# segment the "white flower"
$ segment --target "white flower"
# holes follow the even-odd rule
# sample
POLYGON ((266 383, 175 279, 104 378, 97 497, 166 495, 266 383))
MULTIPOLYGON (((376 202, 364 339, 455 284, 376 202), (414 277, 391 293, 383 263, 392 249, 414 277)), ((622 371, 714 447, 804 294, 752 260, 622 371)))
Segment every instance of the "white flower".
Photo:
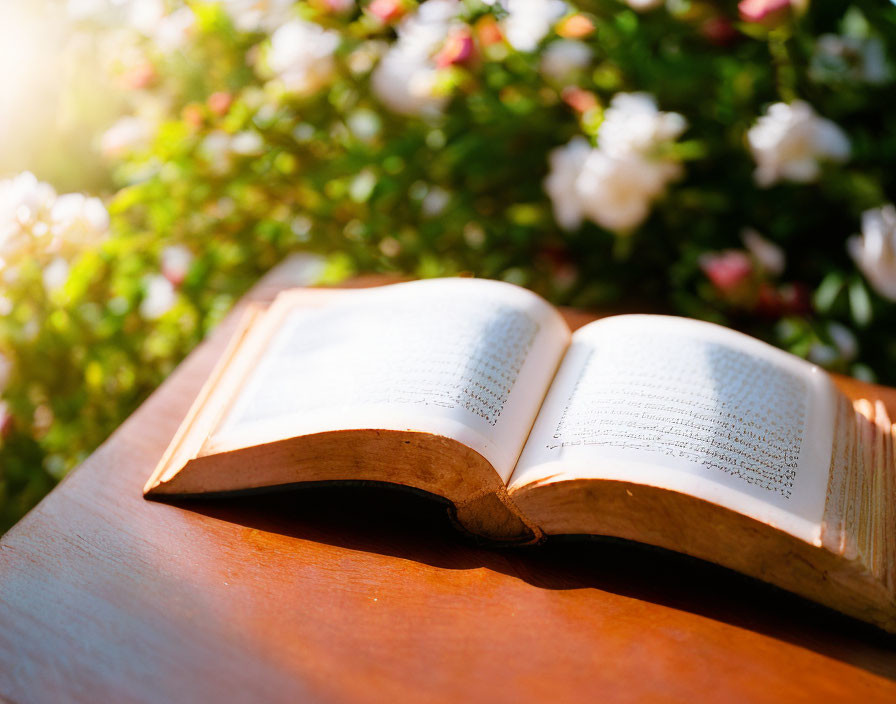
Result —
POLYGON ((873 84, 884 84, 891 78, 891 72, 886 57, 885 46, 878 37, 841 36, 827 33, 818 38, 809 73, 817 81, 828 81, 851 80, 873 84))
POLYGON ((650 10, 660 6, 664 4, 665 0, 625 0, 626 3, 633 9, 639 12, 642 12, 650 10))
POLYGON ((88 19, 110 14, 112 9, 109 0, 68 0, 66 7, 67 15, 74 20, 88 19))
POLYGON ((357 75, 369 73, 383 54, 387 51, 389 45, 385 42, 377 40, 368 40, 363 43, 348 55, 347 60, 347 64, 350 71, 357 75))
POLYGON ((839 323, 832 321, 827 326, 828 333, 842 359, 849 361, 855 358, 859 350, 859 346, 857 338, 850 329, 839 323))
POLYGON ((555 22, 559 20, 567 11, 568 5, 561 0, 505 0, 503 4, 508 13, 503 22, 503 28, 505 36, 510 45, 519 51, 528 52, 534 51, 540 42, 550 31, 555 22))
MULTIPOLYGON (((0 269, 30 246, 39 247, 42 252, 52 252, 64 243, 82 245, 92 243, 107 234, 109 223, 108 213, 100 200, 76 193, 57 196, 51 185, 38 181, 33 174, 26 172, 11 179, 0 181, 0 269)), ((14 269, 6 269, 5 275, 14 275, 14 269)))
POLYGON ((20 225, 29 226, 36 222, 41 216, 49 210, 56 198, 56 193, 52 186, 38 180, 31 172, 23 172, 15 177, 0 181, 0 227, 14 221, 20 225))
POLYGON ((445 101, 445 96, 437 95, 436 88, 438 72, 432 56, 445 40, 456 23, 456 17, 462 8, 458 0, 428 0, 421 4, 417 10, 402 20, 397 29, 398 39, 380 61, 371 76, 371 87, 379 99, 394 112, 407 115, 434 115, 440 111, 445 101))
POLYGON ((242 131, 232 135, 222 130, 214 130, 205 136, 199 146, 198 151, 214 173, 219 174, 227 173, 233 165, 233 155, 248 157, 259 155, 264 149, 264 140, 259 134, 253 131, 242 131))
POLYGON ((70 269, 68 261, 62 257, 56 257, 45 267, 42 273, 43 284, 47 292, 51 294, 62 288, 68 280, 70 269))
POLYGON ((590 153, 576 182, 576 188, 584 214, 596 223, 607 229, 620 232, 628 231, 640 224, 648 216, 653 199, 662 194, 670 175, 664 164, 651 161, 636 154, 612 156, 597 148, 590 153))
POLYGON ((232 137, 230 141, 230 149, 233 153, 245 156, 252 156, 260 154, 264 148, 264 142, 261 136, 257 132, 251 131, 241 131, 232 137))
POLYGON ((687 123, 684 117, 676 112, 660 112, 653 97, 645 93, 621 93, 615 95, 606 111, 598 133, 598 146, 607 153, 618 156, 634 152, 644 156, 651 156, 661 146, 677 138, 686 129, 687 123))
POLYGON ((848 251, 873 288, 881 295, 891 301, 896 301, 896 207, 891 203, 878 208, 869 210, 862 215, 862 235, 849 238, 847 245, 848 251))
POLYGON ((184 280, 192 264, 194 257, 191 251, 186 247, 182 245, 172 245, 164 248, 161 255, 161 270, 163 275, 175 286, 180 285, 184 280))
POLYGON ((405 43, 420 45, 433 49, 447 36, 449 30, 463 8, 459 0, 427 0, 420 4, 416 11, 404 19, 398 28, 399 40, 405 43))
POLYGON ((219 174, 225 173, 230 168, 232 161, 232 153, 231 149, 232 139, 230 135, 221 130, 215 130, 205 136, 199 146, 199 152, 203 158, 207 161, 212 171, 219 174))
POLYGON ((294 0, 221 0, 222 5, 236 27, 241 31, 250 32, 266 31, 271 32, 289 20, 294 0))
POLYGON ((562 39, 550 43, 542 54, 540 65, 540 71, 546 78, 557 83, 563 83, 569 81, 575 74, 588 66, 592 57, 592 51, 586 44, 580 41, 567 39, 562 39))
POLYGON ((757 165, 755 176, 756 182, 761 186, 767 187, 782 179, 803 183, 814 181, 820 174, 819 161, 824 159, 840 162, 847 160, 850 154, 850 144, 846 135, 834 122, 818 116, 809 104, 802 101, 773 104, 747 133, 747 140, 757 165))
POLYGON ((58 196, 50 212, 50 229, 54 236, 68 243, 81 245, 95 242, 104 237, 107 233, 109 225, 109 215, 101 200, 95 197, 88 197, 79 193, 72 193, 58 196))
POLYGON ((371 87, 381 102, 394 112, 407 115, 433 115, 440 111, 445 101, 443 96, 436 95, 437 70, 429 60, 429 56, 404 50, 399 42, 386 54, 372 74, 371 87))
POLYGON ((139 307, 140 314, 146 319, 153 320, 160 318, 173 307, 177 299, 177 294, 173 285, 164 275, 153 275, 147 279, 145 295, 139 307))
POLYGON ((435 217, 442 213, 449 204, 451 197, 450 192, 438 186, 432 186, 424 197, 421 204, 421 210, 424 217, 429 218, 435 217))
POLYGON ((182 7, 159 20, 150 36, 158 48, 165 52, 171 52, 181 48, 188 42, 194 30, 196 23, 195 13, 188 7, 182 7))
POLYGON ((598 148, 591 148, 583 138, 576 138, 564 147, 553 151, 550 156, 550 171, 544 185, 553 205, 556 220, 565 230, 580 227, 583 216, 610 230, 626 232, 640 224, 648 216, 653 201, 662 195, 668 183, 681 174, 680 163, 662 153, 664 148, 684 131, 686 123, 682 115, 659 111, 652 97, 645 94, 617 94, 611 102, 597 136, 598 148))
POLYGON ((382 126, 381 118, 375 111, 364 108, 359 108, 351 113, 347 118, 346 122, 351 132, 359 139, 363 141, 369 141, 375 138, 382 126))
POLYGON ((104 132, 100 140, 100 148, 103 154, 109 157, 119 157, 129 152, 145 147, 151 138, 152 134, 152 127, 146 119, 139 117, 122 117, 104 132))
POLYGON ((4 262, 16 256, 28 243, 33 235, 39 236, 48 230, 44 221, 56 198, 55 190, 48 184, 41 182, 30 172, 24 172, 13 178, 0 180, 0 268, 3 268, 4 262))
POLYGON ((340 36, 337 32, 326 30, 319 25, 301 20, 293 20, 283 25, 272 34, 268 63, 270 67, 277 75, 287 90, 302 95, 310 95, 326 85, 335 73, 333 54, 340 42, 340 36))
MULTIPOLYGON (((169 14, 164 0, 128 0, 115 3, 126 11, 125 23, 138 33, 148 38, 163 52, 170 52, 181 48, 189 39, 196 25, 196 16, 189 7, 181 7, 169 14)), ((110 11, 103 14, 111 15, 110 11)), ((96 10, 93 14, 99 14, 96 10)))
POLYGON ((151 36, 154 32, 161 20, 165 17, 166 9, 164 0, 132 0, 127 7, 128 13, 128 24, 134 29, 147 36, 151 36))
POLYGON ((741 234, 742 240, 746 248, 764 271, 774 276, 780 275, 786 267, 786 256, 784 250, 777 245, 765 238, 752 228, 745 228, 741 234))
POLYGON ((575 137, 567 144, 552 150, 549 156, 550 171, 544 183, 545 189, 552 202, 555 219, 560 226, 568 230, 578 229, 583 219, 583 211, 576 184, 585 162, 592 150, 590 144, 582 137, 575 137))

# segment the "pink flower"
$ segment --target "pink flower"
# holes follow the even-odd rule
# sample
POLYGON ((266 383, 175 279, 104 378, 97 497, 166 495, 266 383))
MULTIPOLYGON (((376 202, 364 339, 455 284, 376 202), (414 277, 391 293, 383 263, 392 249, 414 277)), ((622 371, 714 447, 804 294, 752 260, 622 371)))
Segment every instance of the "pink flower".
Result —
POLYGON ((12 362, 0 352, 0 394, 4 390, 12 374, 12 362))
POLYGON ((10 411, 8 405, 5 401, 0 400, 0 437, 6 439, 10 437, 14 431, 15 423, 14 417, 10 411))
POLYGON ((191 103, 182 108, 181 115, 183 121, 193 128, 198 128, 202 126, 205 118, 201 107, 195 103, 191 103))
POLYGON ((737 6, 742 19, 747 22, 760 23, 767 26, 774 26, 780 24, 789 15, 792 5, 791 0, 741 0, 737 6))
POLYGON ((502 31, 498 23, 492 15, 485 15, 477 21, 475 28, 480 45, 485 46, 489 46, 503 42, 504 38, 502 31))
POLYGON ((355 0, 324 0, 324 7, 331 12, 338 13, 346 13, 352 10, 355 6, 355 0))
POLYGON ((706 276, 719 291, 724 294, 731 294, 736 292, 751 276, 753 272, 753 265, 750 257, 745 252, 738 250, 730 250, 722 252, 705 254, 700 257, 699 264, 706 276))
POLYGON ((187 248, 182 245, 173 245, 165 248, 162 253, 161 258, 161 268, 163 276, 175 287, 180 286, 186 278, 193 261, 193 254, 187 248))
POLYGON ((463 63, 473 56, 475 49, 473 39, 469 31, 465 29, 456 32, 448 37, 442 48, 435 57, 436 66, 439 68, 445 68, 451 65, 463 63))
POLYGON ((366 9, 383 23, 390 23, 401 17, 404 13, 404 9, 401 3, 397 0, 373 0, 366 9))
POLYGON ((228 112, 233 102, 233 96, 227 92, 219 91, 210 95, 207 101, 209 108, 215 115, 222 116, 228 112))
POLYGON ((139 90, 147 88, 156 80, 158 76, 155 68, 150 61, 143 61, 125 71, 121 77, 121 81, 125 88, 135 90, 139 90))
POLYGON ((568 86, 562 90, 561 97, 565 103, 578 112, 583 113, 598 106, 599 103, 595 94, 581 88, 574 86, 568 86))

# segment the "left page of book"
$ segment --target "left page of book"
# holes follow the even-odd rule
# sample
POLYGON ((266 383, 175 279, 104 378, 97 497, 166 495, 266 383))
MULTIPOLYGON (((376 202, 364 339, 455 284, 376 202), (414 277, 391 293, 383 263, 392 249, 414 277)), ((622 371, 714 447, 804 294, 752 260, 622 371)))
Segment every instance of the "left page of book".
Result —
POLYGON ((260 354, 250 363, 237 359, 233 367, 247 370, 199 454, 208 455, 277 440, 335 430, 370 429, 418 431, 453 438, 486 457, 505 482, 509 478, 548 387, 570 340, 570 331, 558 313, 539 296, 507 283, 470 279, 436 279, 342 293, 323 306, 309 309, 296 298, 280 297, 262 324, 273 329, 260 354))

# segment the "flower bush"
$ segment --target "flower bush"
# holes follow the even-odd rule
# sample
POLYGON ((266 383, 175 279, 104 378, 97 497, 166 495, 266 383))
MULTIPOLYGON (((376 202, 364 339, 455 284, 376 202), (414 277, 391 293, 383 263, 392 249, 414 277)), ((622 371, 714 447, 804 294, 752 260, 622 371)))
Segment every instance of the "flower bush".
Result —
POLYGON ((325 280, 371 270, 429 276, 469 273, 516 282, 563 304, 690 315, 737 327, 836 371, 896 384, 896 147, 893 58, 896 54, 896 6, 876 1, 718 0, 302 0, 68 0, 72 34, 104 48, 102 85, 115 94, 123 114, 96 141, 96 158, 108 165, 109 187, 99 196, 60 194, 27 172, 0 182, 0 528, 8 526, 116 427, 216 322, 259 275, 293 251, 316 252, 326 257, 325 280))

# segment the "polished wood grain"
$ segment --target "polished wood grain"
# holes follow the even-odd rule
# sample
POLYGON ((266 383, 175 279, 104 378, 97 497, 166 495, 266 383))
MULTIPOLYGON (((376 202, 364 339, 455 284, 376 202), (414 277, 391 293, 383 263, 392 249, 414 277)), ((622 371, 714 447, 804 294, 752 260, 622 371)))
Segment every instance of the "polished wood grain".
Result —
MULTIPOLYGON (((236 320, 232 315, 110 439, 0 541, 0 697, 15 702, 313 701, 338 702, 714 701, 896 701, 896 638, 723 569, 669 553, 611 541, 558 542, 530 549, 488 550, 462 539, 449 523, 441 505, 412 494, 360 487, 318 488, 268 496, 167 505, 142 499, 141 489, 224 346, 236 320)), ((266 301, 293 280, 289 265, 265 279, 248 298, 266 301)), ((896 391, 839 379, 847 394, 882 398, 896 414, 896 391)), ((575 314, 569 322, 583 324, 590 316, 575 314)))

